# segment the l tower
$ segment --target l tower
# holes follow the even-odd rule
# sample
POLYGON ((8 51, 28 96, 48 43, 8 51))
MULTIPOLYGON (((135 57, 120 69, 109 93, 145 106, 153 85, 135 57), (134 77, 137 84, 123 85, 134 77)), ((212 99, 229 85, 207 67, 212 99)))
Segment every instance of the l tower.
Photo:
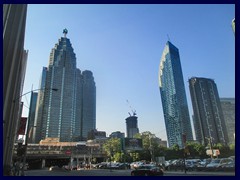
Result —
POLYGON ((171 147, 175 144, 178 144, 180 148, 184 148, 184 139, 189 140, 193 140, 193 138, 190 120, 187 102, 184 84, 182 71, 180 59, 178 50, 172 43, 168 41, 164 49, 161 59, 159 69, 159 85, 161 97, 166 128, 169 147, 171 147))

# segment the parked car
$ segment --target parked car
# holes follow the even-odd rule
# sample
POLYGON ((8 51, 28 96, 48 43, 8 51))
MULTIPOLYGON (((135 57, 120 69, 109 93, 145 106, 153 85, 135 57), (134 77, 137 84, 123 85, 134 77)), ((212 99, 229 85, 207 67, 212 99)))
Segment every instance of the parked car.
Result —
POLYGON ((217 169, 217 171, 235 171, 235 161, 229 161, 231 162, 224 163, 220 165, 219 166, 217 169))
POLYGON ((162 176, 163 174, 163 169, 157 166, 153 165, 144 165, 140 166, 134 170, 131 171, 131 176, 162 176))
POLYGON ((219 158, 215 159, 211 159, 213 160, 208 164, 207 164, 206 168, 209 170, 214 169, 215 170, 221 166, 223 164, 230 163, 228 162, 233 162, 233 160, 229 158, 219 158))

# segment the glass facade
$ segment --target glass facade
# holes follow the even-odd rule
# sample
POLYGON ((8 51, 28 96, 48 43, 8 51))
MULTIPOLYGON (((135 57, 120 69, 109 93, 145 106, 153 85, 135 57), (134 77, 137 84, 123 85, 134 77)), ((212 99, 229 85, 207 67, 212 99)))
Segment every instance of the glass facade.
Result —
POLYGON ((215 80, 204 78, 192 77, 189 81, 189 85, 191 96, 193 108, 194 116, 194 127, 196 136, 196 140, 201 143, 207 145, 209 140, 206 138, 211 138, 213 143, 221 143, 226 144, 228 141, 227 132, 223 114, 218 93, 217 87, 214 81, 215 80))
POLYGON ((221 105, 224 117, 227 130, 229 142, 235 144, 235 98, 220 98, 221 105))
POLYGON ((187 135, 186 136, 187 141, 193 140, 191 124, 189 114, 184 84, 182 71, 178 49, 171 43, 168 41, 165 47, 161 58, 159 70, 159 85, 161 97, 164 116, 167 135, 169 147, 171 147, 175 144, 179 145, 180 148, 184 147, 183 135, 187 135))
POLYGON ((59 138, 61 142, 76 141, 86 138, 88 131, 95 129, 96 123, 96 89, 94 79, 91 71, 84 71, 81 75, 81 71, 76 66, 76 57, 69 39, 65 37, 60 38, 58 42, 52 50, 50 54, 49 65, 43 75, 44 88, 42 84, 41 85, 44 89, 41 96, 38 98, 42 98, 39 102, 38 117, 34 118, 38 127, 38 132, 36 132, 36 142, 49 137, 55 138, 59 138), (53 91, 52 89, 57 89, 57 91, 53 91))

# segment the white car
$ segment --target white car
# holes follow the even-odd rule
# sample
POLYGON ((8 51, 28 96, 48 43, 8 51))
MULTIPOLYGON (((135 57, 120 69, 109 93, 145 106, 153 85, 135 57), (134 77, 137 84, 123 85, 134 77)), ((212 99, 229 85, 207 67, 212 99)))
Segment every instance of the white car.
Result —
POLYGON ((209 164, 208 163, 206 167, 209 168, 217 168, 223 164, 228 163, 234 161, 232 159, 228 158, 218 158, 216 159, 212 159, 212 160, 209 164))

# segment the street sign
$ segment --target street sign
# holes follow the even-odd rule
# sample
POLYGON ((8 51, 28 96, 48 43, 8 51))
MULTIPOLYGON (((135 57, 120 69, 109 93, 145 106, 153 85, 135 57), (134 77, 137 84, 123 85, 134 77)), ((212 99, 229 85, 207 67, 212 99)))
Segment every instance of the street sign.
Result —
POLYGON ((217 156, 221 154, 220 153, 219 149, 215 149, 211 150, 206 150, 206 154, 209 155, 217 156))

